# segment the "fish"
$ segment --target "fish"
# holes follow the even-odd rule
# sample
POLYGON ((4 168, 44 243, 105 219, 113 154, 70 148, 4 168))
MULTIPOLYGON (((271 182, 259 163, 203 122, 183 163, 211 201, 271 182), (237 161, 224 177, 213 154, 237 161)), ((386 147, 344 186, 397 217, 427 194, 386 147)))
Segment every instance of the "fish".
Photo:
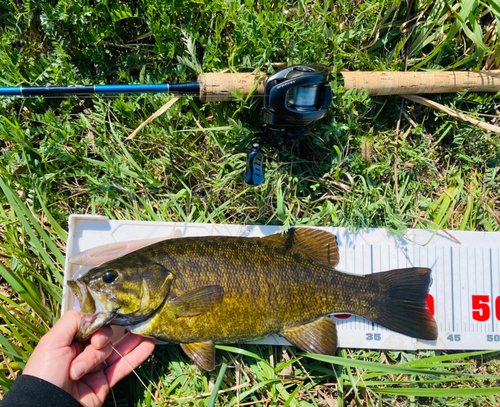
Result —
POLYGON ((436 340, 438 335, 437 325, 426 304, 431 278, 431 269, 424 267, 404 268, 366 275, 353 275, 336 270, 340 259, 336 236, 324 230, 304 227, 289 229, 286 233, 260 237, 237 237, 219 236, 185 237, 164 240, 139 249, 91 269, 84 276, 67 283, 78 298, 82 317, 77 339, 85 339, 103 325, 119 325, 136 334, 155 338, 179 345, 192 361, 208 372, 215 369, 215 344, 240 343, 279 334, 303 351, 331 355, 335 353, 337 346, 337 332, 335 321, 328 315, 336 313, 356 314, 391 330, 412 337, 427 340, 436 340))

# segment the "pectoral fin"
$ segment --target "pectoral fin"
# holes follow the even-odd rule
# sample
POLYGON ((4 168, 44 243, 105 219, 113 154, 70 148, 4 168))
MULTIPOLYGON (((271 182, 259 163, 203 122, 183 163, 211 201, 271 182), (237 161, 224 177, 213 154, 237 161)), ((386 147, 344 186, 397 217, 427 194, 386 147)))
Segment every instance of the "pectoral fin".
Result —
POLYGON ((185 293, 170 301, 171 305, 175 307, 175 311, 176 317, 191 317, 196 316, 211 310, 214 306, 220 304, 222 301, 224 292, 223 287, 216 285, 202 287, 185 293))
POLYGON ((180 345, 183 350, 195 363, 206 371, 210 371, 214 370, 215 366, 215 348, 211 340, 206 342, 194 343, 181 343, 180 345))
POLYGON ((335 353, 337 346, 337 335, 335 323, 331 318, 322 317, 315 321, 308 324, 290 328, 283 329, 280 333, 280 335, 284 336, 287 340, 301 349, 307 352, 329 355, 333 355, 335 353))

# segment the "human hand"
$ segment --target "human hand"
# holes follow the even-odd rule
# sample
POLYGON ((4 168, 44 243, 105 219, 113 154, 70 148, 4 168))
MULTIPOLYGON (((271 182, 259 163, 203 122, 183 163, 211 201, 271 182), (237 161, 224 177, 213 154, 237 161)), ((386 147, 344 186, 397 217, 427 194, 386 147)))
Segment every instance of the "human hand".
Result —
POLYGON ((154 343, 140 336, 129 333, 122 338, 113 345, 124 358, 120 357, 111 347, 112 330, 109 326, 101 328, 91 336, 90 342, 73 342, 73 338, 79 329, 80 321, 80 314, 76 311, 68 311, 40 341, 27 363, 23 373, 27 375, 38 377, 63 389, 71 395, 85 407, 101 407, 111 387, 127 375, 144 361, 154 351, 154 343))

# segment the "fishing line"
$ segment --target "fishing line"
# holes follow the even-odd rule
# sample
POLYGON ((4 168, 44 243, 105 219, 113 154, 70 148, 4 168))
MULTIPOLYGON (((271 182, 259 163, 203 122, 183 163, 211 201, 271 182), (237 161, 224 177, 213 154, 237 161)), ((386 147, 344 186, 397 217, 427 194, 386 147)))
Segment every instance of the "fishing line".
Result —
POLYGON ((112 396, 115 407, 118 407, 114 393, 113 388, 110 387, 110 391, 112 396))
POLYGON ((160 404, 160 402, 152 393, 139 376, 135 370, 126 359, 113 345, 114 344, 110 344, 111 348, 122 358, 132 371, 137 378, 147 391, 154 400, 156 403, 160 404))

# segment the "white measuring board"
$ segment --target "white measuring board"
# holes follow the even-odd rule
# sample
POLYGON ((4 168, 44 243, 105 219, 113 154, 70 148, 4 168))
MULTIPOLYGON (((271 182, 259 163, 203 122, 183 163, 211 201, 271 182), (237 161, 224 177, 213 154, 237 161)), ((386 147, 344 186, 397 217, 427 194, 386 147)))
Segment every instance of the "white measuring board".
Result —
MULTIPOLYGON (((338 347, 411 350, 422 349, 487 350, 500 348, 500 233, 452 231, 448 232, 458 241, 439 231, 411 229, 403 236, 395 236, 382 229, 370 229, 352 233, 343 228, 318 228, 336 234, 341 258, 337 270, 355 274, 368 274, 399 268, 418 266, 431 268, 433 281, 429 291, 428 304, 438 324, 439 339, 435 341, 418 340, 388 330, 357 316, 335 316, 338 332, 338 347)), ((71 256, 88 249, 115 242, 162 237, 221 235, 230 236, 262 236, 278 233, 280 226, 232 225, 127 221, 110 220, 104 216, 72 215, 69 220, 69 235, 67 250, 65 280, 79 276, 90 270, 89 266, 71 265, 68 260, 71 256)), ((74 298, 65 283, 63 295, 63 312, 75 307, 74 298)), ((283 337, 275 336, 255 342, 263 344, 289 344, 283 337)))

